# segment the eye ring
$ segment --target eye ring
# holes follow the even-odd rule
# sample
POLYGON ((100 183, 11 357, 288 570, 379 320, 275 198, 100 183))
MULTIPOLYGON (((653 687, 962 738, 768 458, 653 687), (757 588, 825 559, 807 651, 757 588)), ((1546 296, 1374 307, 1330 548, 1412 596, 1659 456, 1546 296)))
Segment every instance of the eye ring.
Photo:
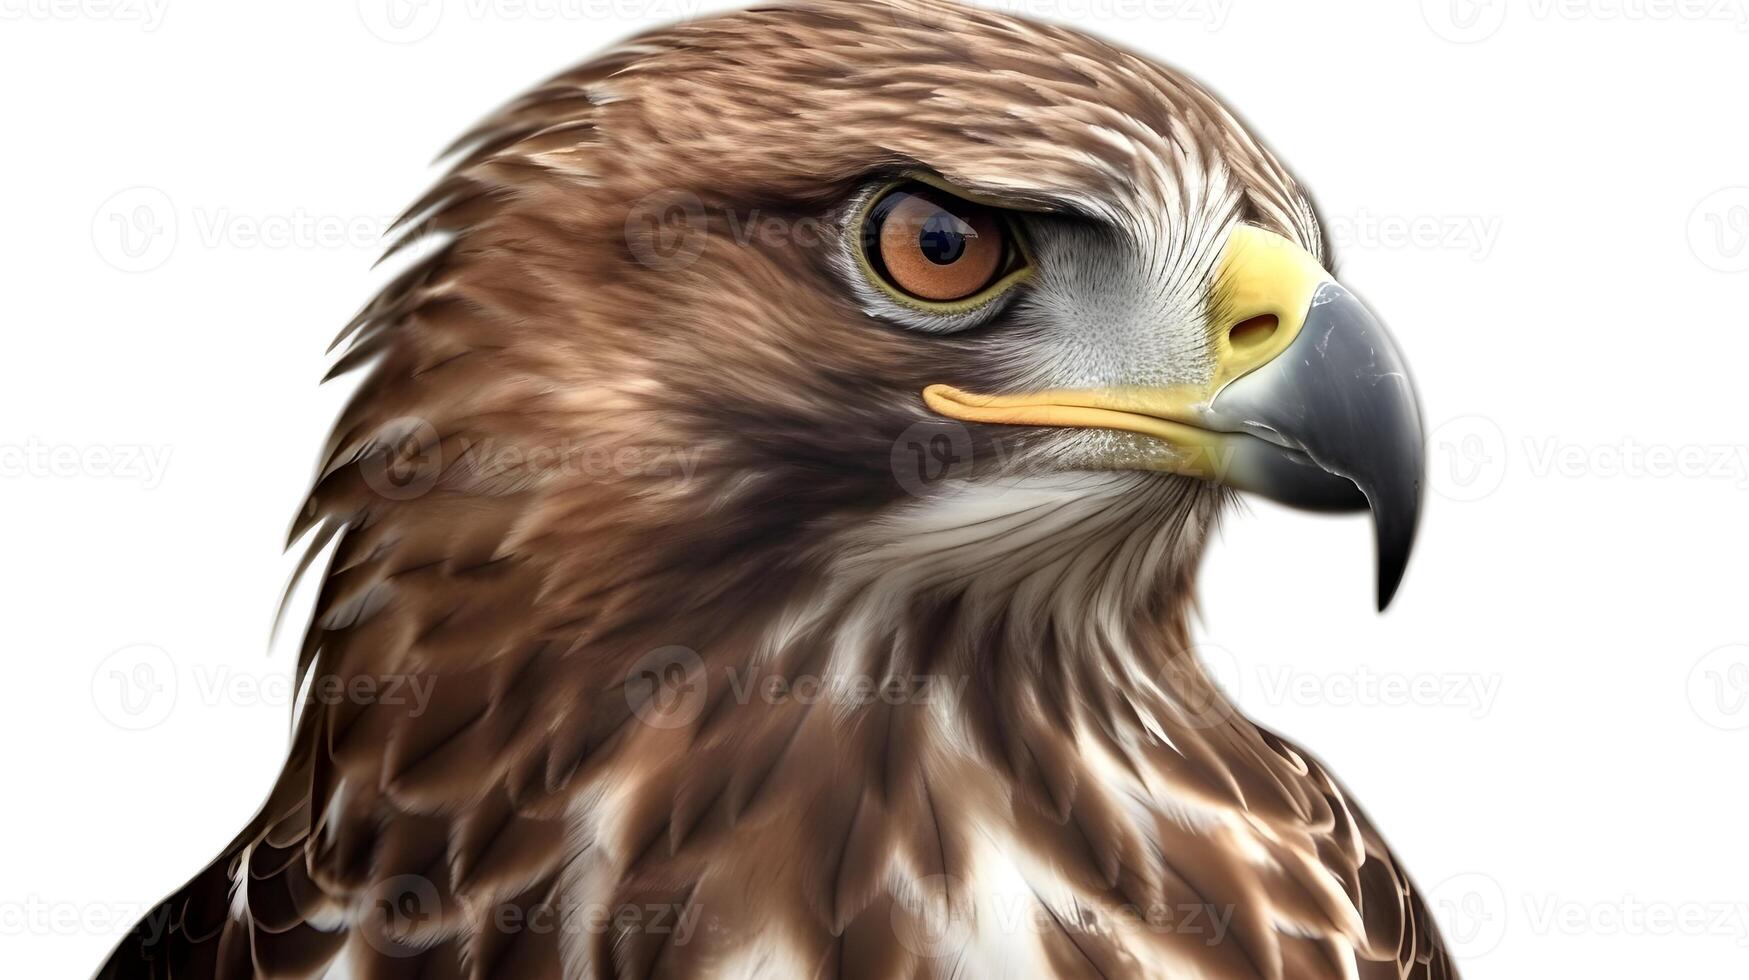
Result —
POLYGON ((932 183, 912 179, 893 182, 870 195, 853 227, 851 249, 865 277, 890 299, 910 310, 957 319, 983 308, 1031 275, 1031 259, 1010 215, 999 208, 971 201, 932 183))

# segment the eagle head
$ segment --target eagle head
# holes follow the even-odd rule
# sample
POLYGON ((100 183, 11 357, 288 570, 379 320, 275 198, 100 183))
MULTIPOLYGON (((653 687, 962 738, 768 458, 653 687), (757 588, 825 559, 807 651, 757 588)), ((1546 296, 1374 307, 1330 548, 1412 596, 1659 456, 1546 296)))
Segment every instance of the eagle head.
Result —
POLYGON ((172 935, 139 955, 252 961, 265 974, 306 976, 346 957, 359 975, 469 975, 810 976, 1348 976, 1447 976, 1426 912, 1376 835, 1318 764, 1228 706, 1190 653, 1185 613, 1203 540, 1234 488, 1318 509, 1372 509, 1381 606, 1399 584, 1421 496, 1421 421, 1402 358, 1372 313, 1332 278, 1315 208, 1289 173, 1211 94, 1185 76, 1081 33, 935 0, 787 3, 688 23, 634 39, 514 100, 458 142, 451 171, 403 217, 396 241, 407 267, 349 326, 336 372, 362 370, 294 534, 327 563, 300 661, 307 693, 289 761, 261 817, 177 904, 172 935), (617 911, 658 907, 705 919, 689 940, 617 911), (364 681, 410 677, 421 702, 350 696, 364 681), (382 922, 372 907, 411 880, 422 915, 382 922))
POLYGON ((1123 601, 1143 600, 1190 560, 1226 485, 1314 508, 1374 510, 1381 608, 1395 591, 1410 549, 1420 495, 1421 423, 1406 370, 1384 328, 1327 271, 1317 214, 1299 185, 1231 113, 1187 77, 1081 35, 949 5, 854 3, 765 10, 698 22, 632 42, 525 95, 463 139, 456 168, 406 219, 403 244, 436 235, 441 249, 378 299, 357 322, 352 359, 386 352, 349 417, 335 465, 397 447, 414 460, 412 490, 527 500, 518 530, 557 546, 552 561, 611 559, 628 581, 678 566, 685 579, 660 586, 664 608, 735 600, 753 567, 766 579, 858 567, 862 578, 915 578, 918 590, 1007 589, 1028 575, 1158 544, 1157 560, 1126 564, 1123 601))

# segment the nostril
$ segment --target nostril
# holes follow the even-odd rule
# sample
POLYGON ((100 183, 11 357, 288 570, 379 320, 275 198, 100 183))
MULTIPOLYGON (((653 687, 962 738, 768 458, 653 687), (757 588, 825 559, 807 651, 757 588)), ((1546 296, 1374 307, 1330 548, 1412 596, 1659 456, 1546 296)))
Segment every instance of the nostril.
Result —
POLYGON ((1267 342, 1277 330, 1279 323, 1277 316, 1270 314, 1263 314, 1243 321, 1233 326, 1229 332, 1230 345, 1236 351, 1245 351, 1257 348, 1267 342))

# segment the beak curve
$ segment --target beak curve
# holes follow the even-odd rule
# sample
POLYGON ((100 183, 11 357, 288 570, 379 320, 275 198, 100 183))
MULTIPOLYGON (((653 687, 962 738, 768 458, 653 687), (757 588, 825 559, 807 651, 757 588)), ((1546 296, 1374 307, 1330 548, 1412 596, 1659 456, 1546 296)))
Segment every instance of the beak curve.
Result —
POLYGON ((1375 529, 1378 609, 1388 606, 1403 577, 1416 533, 1423 488, 1424 438, 1418 402, 1404 361, 1386 330, 1356 296, 1333 281, 1319 286, 1297 337, 1276 357, 1227 385, 1205 408, 1202 421, 1211 430, 1253 436, 1231 460, 1226 482, 1290 505, 1327 510, 1371 509, 1375 529))

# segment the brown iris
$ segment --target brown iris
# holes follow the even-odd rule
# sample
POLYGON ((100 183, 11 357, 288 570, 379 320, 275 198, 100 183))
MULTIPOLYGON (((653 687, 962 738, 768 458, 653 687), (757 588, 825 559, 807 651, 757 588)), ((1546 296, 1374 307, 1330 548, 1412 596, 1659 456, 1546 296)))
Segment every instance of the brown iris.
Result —
POLYGON ((1003 269, 1010 252, 1003 220, 992 210, 927 187, 909 185, 888 193, 871 208, 864 232, 864 248, 872 266, 901 292, 926 301, 949 302, 967 299, 987 287, 1003 269))

